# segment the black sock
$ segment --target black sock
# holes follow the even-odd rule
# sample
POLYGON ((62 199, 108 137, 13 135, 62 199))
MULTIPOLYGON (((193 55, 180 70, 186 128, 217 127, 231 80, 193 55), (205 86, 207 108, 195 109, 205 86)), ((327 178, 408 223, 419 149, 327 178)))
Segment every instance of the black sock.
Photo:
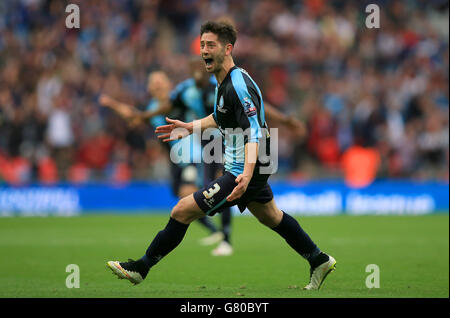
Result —
POLYGON ((172 218, 170 218, 168 223, 164 229, 157 234, 148 248, 145 254, 141 259, 148 267, 149 269, 161 260, 165 256, 181 243, 188 228, 190 224, 184 224, 172 218))
POLYGON ((321 253, 320 250, 311 239, 306 232, 304 232, 300 225, 294 218, 287 214, 283 210, 283 216, 280 224, 272 229, 273 230, 283 237, 286 241, 294 250, 311 263, 314 258, 321 253))
POLYGON ((208 229, 209 229, 211 233, 214 233, 218 231, 217 227, 214 224, 207 216, 205 216, 197 220, 208 229))
POLYGON ((230 242, 231 222, 231 210, 229 207, 222 210, 221 215, 222 227, 222 231, 224 235, 224 239, 227 243, 231 244, 230 242))

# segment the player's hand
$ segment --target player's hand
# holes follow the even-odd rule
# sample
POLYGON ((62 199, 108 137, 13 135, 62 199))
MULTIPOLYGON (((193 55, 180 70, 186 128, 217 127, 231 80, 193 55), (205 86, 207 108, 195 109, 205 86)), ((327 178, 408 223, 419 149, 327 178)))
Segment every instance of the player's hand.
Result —
POLYGON ((234 188, 230 195, 227 197, 227 201, 230 202, 239 199, 246 191, 249 183, 251 179, 251 177, 245 176, 243 174, 239 174, 235 180, 235 181, 238 185, 234 188))
POLYGON ((123 104, 117 101, 109 96, 105 94, 101 94, 99 98, 99 102, 102 106, 111 108, 113 110, 119 114, 119 115, 125 119, 130 120, 135 116, 133 109, 125 104, 123 104))
POLYGON ((109 107, 116 101, 109 96, 105 94, 101 94, 99 98, 99 102, 101 106, 108 107, 109 107))
POLYGON ((161 87, 154 95, 155 99, 156 99, 160 102, 164 102, 168 101, 170 97, 169 98, 170 92, 170 86, 163 86, 165 87, 161 87))
POLYGON ((307 134, 307 130, 305 124, 299 120, 294 117, 290 116, 286 119, 285 124, 294 135, 298 138, 304 138, 307 134))
POLYGON ((163 134, 156 136, 164 142, 174 141, 186 137, 192 133, 192 123, 186 123, 179 120, 174 120, 166 117, 166 121, 171 124, 159 126, 155 130, 155 134, 163 134))
POLYGON ((142 123, 143 125, 143 120, 139 117, 130 117, 128 120, 128 124, 131 128, 135 128, 141 125, 142 123))

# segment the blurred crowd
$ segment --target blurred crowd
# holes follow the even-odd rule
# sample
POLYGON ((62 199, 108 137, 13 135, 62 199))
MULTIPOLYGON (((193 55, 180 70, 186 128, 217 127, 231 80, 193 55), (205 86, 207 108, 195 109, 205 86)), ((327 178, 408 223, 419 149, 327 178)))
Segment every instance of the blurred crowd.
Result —
POLYGON ((122 183, 131 180, 165 180, 168 175, 168 156, 148 126, 129 127, 119 116, 99 105, 98 98, 101 93, 106 93, 121 101, 145 108, 150 98, 146 89, 148 73, 155 70, 165 70, 174 84, 189 77, 187 60, 198 51, 199 28, 203 21, 226 17, 234 22, 238 30, 238 38, 233 53, 236 64, 246 69, 261 88, 265 99, 283 112, 305 121, 309 134, 300 140, 279 126, 279 172, 273 178, 307 179, 344 177, 346 172, 365 160, 360 150, 369 149, 374 159, 370 166, 378 178, 410 178, 420 180, 448 180, 449 176, 449 77, 449 1, 433 1, 231 0, 165 0, 93 0, 87 1, 7 0, 0 2, 0 182, 19 184, 37 181, 48 183, 66 181, 82 183, 97 180, 122 183), (66 6, 71 2, 80 7, 80 29, 66 29, 66 6), (367 28, 365 7, 371 3, 379 4, 380 12, 380 28, 367 28))

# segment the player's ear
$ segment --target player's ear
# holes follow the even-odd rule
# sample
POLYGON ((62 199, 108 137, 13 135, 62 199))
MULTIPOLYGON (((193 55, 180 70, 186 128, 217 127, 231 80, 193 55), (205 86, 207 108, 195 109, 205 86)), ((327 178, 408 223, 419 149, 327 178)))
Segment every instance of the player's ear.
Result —
POLYGON ((228 43, 228 45, 227 43, 225 47, 226 51, 226 55, 231 55, 233 47, 234 46, 230 43, 228 43))

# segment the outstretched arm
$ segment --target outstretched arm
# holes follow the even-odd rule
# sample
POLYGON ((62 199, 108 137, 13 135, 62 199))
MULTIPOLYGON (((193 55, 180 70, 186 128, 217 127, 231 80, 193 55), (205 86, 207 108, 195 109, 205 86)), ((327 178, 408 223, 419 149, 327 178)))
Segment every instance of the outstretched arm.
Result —
POLYGON ((169 114, 172 108, 172 105, 169 99, 162 99, 164 100, 159 100, 159 106, 157 109, 149 111, 143 111, 135 113, 135 116, 139 118, 141 120, 147 120, 153 117, 160 115, 165 115, 169 114))
POLYGON ((163 135, 158 135, 158 138, 165 142, 177 140, 185 137, 193 133, 196 129, 202 131, 208 128, 217 128, 217 124, 213 117, 213 114, 198 120, 194 120, 193 122, 186 123, 182 121, 178 120, 174 120, 166 117, 166 121, 170 124, 160 126, 155 129, 155 133, 163 135))
POLYGON ((140 111, 135 107, 131 105, 124 103, 118 101, 103 93, 100 97, 99 101, 102 106, 111 108, 115 111, 122 117, 127 120, 132 126, 147 120, 155 116, 161 115, 169 113, 172 107, 169 98, 163 98, 159 100, 159 106, 157 109, 149 111, 140 111))
POLYGON ((294 117, 285 115, 269 103, 265 102, 264 105, 265 114, 267 118, 289 128, 298 136, 305 136, 307 132, 305 125, 300 121, 294 117))
POLYGON ((116 112, 122 117, 126 119, 131 118, 134 114, 134 113, 138 111, 134 106, 124 103, 118 101, 105 94, 102 94, 99 99, 99 102, 102 106, 110 108, 116 112))

